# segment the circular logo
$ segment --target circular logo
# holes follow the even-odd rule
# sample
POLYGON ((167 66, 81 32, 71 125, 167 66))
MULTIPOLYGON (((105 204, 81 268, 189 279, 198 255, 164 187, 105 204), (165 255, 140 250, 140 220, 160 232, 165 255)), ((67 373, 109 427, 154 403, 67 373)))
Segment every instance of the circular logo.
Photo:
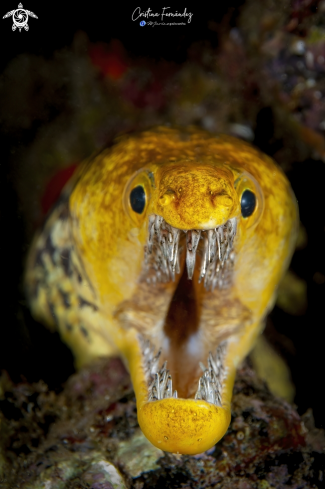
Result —
POLYGON ((146 23, 143 19, 140 23, 140 26, 145 26, 146 24, 146 23))
POLYGON ((24 27, 27 24, 28 20, 28 15, 25 9, 18 9, 14 11, 13 16, 13 21, 16 27, 20 28, 24 27))

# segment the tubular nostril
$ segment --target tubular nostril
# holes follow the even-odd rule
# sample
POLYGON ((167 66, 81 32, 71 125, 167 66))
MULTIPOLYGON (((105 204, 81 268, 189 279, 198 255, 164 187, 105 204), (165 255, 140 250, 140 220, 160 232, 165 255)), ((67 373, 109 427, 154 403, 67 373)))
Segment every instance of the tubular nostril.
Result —
POLYGON ((175 193, 172 189, 168 189, 159 199, 159 204, 162 206, 166 206, 170 204, 174 199, 175 197, 175 193))
POLYGON ((233 205, 233 201, 232 197, 226 194, 218 194, 214 196, 213 197, 213 201, 214 205, 229 208, 233 205))

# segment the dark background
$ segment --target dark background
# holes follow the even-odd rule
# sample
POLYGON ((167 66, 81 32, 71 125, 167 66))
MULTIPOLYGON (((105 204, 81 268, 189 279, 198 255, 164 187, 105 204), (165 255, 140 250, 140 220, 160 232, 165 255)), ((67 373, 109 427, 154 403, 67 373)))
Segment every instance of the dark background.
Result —
MULTIPOLYGON (((180 64, 186 60, 189 47, 196 41, 207 40, 216 48, 222 28, 218 34, 209 28, 209 21, 228 26, 235 26, 239 8, 245 1, 213 6, 170 3, 174 10, 182 11, 185 7, 194 14, 190 25, 176 27, 141 28, 138 21, 132 23, 131 16, 133 9, 124 4, 91 2, 87 5, 74 2, 36 2, 32 0, 23 0, 23 7, 35 13, 39 19, 29 19, 29 32, 12 32, 12 18, 1 19, 0 25, 1 45, 0 70, 2 71, 12 59, 21 53, 31 53, 50 58, 54 51, 71 45, 76 32, 80 30, 86 32, 91 42, 107 42, 116 38, 120 40, 130 55, 169 60, 180 64)), ((52 335, 42 326, 34 322, 28 312, 21 289, 21 278, 24 256, 28 247, 24 232, 25 225, 17 204, 17 197, 13 188, 10 158, 13 148, 31 142, 37 133, 37 125, 16 135, 8 134, 4 126, 0 135, 1 153, 1 232, 0 247, 2 292, 1 301, 0 368, 6 368, 13 380, 18 381, 25 377, 29 382, 43 378, 51 388, 58 390, 73 370, 73 361, 71 353, 60 341, 58 335, 52 335)), ((296 403, 301 414, 312 406, 317 425, 324 426, 325 403, 323 398, 324 352, 323 330, 324 326, 324 284, 318 285, 313 278, 317 271, 324 273, 324 192, 325 170, 324 162, 317 160, 309 160, 294 167, 288 174, 299 204, 301 220, 307 231, 308 239, 307 247, 295 253, 292 264, 292 270, 307 283, 308 309, 304 315, 297 317, 291 316, 276 307, 271 314, 272 327, 268 327, 267 332, 285 356, 290 367, 297 390, 296 403), (281 335, 288 339, 292 347, 286 348, 285 341, 281 343, 281 335)), ((254 144, 272 156, 276 150, 272 112, 267 108, 260 113, 254 144)), ((1 1, 1 16, 18 7, 18 0, 1 1)), ((158 12, 159 7, 156 3, 151 5, 135 3, 144 11, 149 7, 158 12)))
MULTIPOLYGON (((194 7, 189 2, 151 3, 133 2, 134 7, 130 7, 122 2, 108 2, 91 1, 87 4, 75 2, 56 2, 51 4, 26 0, 22 2, 24 8, 33 12, 37 15, 38 19, 30 18, 28 36, 18 32, 12 32, 11 28, 12 22, 10 18, 1 20, 1 64, 2 69, 8 61, 21 52, 28 52, 45 56, 50 56, 55 50, 71 45, 75 32, 79 30, 85 31, 92 42, 108 42, 112 39, 120 39, 129 53, 139 56, 147 56, 157 59, 162 58, 179 62, 185 61, 187 56, 187 50, 191 44, 197 40, 205 39, 216 45, 218 41, 218 35, 207 27, 210 20, 220 23, 226 14, 229 18, 229 22, 234 25, 239 6, 244 3, 244 0, 223 3, 212 5, 208 3, 194 7), (192 22, 184 26, 178 26, 150 27, 140 28, 139 21, 131 21, 132 13, 135 8, 140 6, 143 13, 150 7, 152 11, 159 12, 164 7, 170 6, 172 11, 183 12, 186 6, 188 12, 193 12, 192 22)), ((17 8, 19 0, 6 0, 1 3, 1 18, 7 12, 17 8)), ((188 22, 181 17, 170 20, 177 22, 188 22)), ((152 18, 144 20, 156 20, 152 18)))

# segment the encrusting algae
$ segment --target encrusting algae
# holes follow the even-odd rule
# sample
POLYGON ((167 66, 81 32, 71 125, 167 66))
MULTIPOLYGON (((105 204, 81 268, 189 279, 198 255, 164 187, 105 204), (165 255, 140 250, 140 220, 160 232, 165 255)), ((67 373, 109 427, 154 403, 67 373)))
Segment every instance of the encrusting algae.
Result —
POLYGON ((160 127, 137 134, 119 137, 113 145, 84 163, 66 186, 44 225, 35 238, 29 254, 25 278, 28 297, 34 316, 59 332, 74 353, 78 367, 99 356, 121 355, 129 369, 137 399, 138 421, 146 437, 157 447, 166 451, 185 454, 197 454, 209 449, 225 434, 230 422, 230 406, 236 368, 252 347, 263 326, 265 316, 274 303, 277 286, 291 258, 297 233, 298 213, 295 197, 285 176, 272 160, 246 143, 229 136, 215 136, 195 128, 181 129, 160 127))

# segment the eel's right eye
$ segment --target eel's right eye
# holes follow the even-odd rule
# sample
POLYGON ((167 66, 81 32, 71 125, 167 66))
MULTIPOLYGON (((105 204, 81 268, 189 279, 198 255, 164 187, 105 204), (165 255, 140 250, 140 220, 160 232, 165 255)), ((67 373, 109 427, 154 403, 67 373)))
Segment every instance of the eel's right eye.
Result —
POLYGON ((133 189, 130 194, 130 204, 133 211, 139 214, 142 214, 144 210, 146 203, 146 196, 145 191, 142 185, 139 185, 134 188, 133 189))
POLYGON ((152 190, 152 185, 149 171, 145 169, 142 169, 138 171, 130 178, 125 187, 123 197, 123 203, 125 212, 130 217, 134 224, 141 226, 145 221, 152 190))

